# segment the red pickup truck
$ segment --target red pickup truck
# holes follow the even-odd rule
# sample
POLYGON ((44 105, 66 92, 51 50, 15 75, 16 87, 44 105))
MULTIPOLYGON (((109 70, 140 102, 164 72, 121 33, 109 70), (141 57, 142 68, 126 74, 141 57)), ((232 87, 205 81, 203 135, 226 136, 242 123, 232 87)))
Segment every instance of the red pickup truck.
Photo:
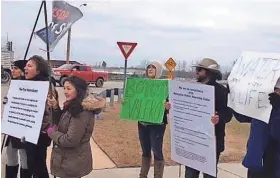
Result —
POLYGON ((89 83, 93 83, 97 86, 95 87, 102 87, 104 83, 104 81, 107 81, 108 79, 108 74, 107 72, 97 71, 93 71, 91 67, 90 66, 73 64, 65 64, 57 68, 53 69, 53 77, 58 84, 63 87, 65 79, 69 76, 74 75, 72 76, 77 76, 84 79, 85 80, 89 83))

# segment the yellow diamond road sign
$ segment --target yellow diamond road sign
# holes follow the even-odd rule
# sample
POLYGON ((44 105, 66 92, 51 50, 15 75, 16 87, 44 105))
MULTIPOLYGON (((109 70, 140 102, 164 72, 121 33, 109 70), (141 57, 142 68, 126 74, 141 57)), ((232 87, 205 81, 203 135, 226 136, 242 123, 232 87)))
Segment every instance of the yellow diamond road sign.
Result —
POLYGON ((176 66, 176 62, 171 58, 169 58, 167 62, 165 64, 166 68, 170 71, 172 71, 176 66))

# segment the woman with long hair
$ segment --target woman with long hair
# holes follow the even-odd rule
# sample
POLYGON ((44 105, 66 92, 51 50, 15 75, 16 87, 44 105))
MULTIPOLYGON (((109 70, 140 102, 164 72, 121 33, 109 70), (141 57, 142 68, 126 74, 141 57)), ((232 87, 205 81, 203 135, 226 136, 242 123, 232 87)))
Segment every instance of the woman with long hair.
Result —
MULTIPOLYGON (((46 163, 47 151, 47 147, 51 145, 51 140, 48 136, 47 133, 47 129, 51 124, 51 117, 49 108, 46 105, 42 123, 41 130, 38 141, 37 145, 32 143, 26 142, 25 149, 26 149, 27 157, 27 161, 28 167, 34 178, 49 178, 49 176, 46 163)), ((47 63, 44 59, 44 58, 40 56, 34 55, 28 61, 24 69, 25 69, 25 76, 26 80, 35 81, 49 81, 49 68, 47 63)))
POLYGON ((106 103, 105 99, 95 97, 87 96, 87 85, 86 81, 78 77, 72 76, 64 81, 64 92, 66 99, 62 111, 60 108, 57 100, 50 98, 48 100, 48 106, 52 108, 57 118, 55 118, 57 125, 48 128, 48 135, 53 141, 55 145, 52 151, 51 160, 51 174, 58 177, 65 178, 79 178, 88 175, 92 170, 92 156, 90 142, 94 128, 95 114, 99 113, 106 103))

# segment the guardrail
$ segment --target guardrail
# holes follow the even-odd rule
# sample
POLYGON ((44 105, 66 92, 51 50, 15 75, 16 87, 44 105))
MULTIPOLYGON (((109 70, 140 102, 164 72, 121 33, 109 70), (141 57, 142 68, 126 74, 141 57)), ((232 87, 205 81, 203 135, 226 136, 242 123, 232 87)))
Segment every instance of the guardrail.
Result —
MULTIPOLYGON (((109 106, 112 107, 113 107, 116 102, 119 103, 123 102, 122 101, 123 95, 123 89, 121 88, 115 88, 113 89, 107 89, 103 91, 100 93, 98 93, 90 92, 90 94, 96 95, 106 99, 107 103, 109 103, 109 106)), ((102 112, 106 112, 106 107, 105 107, 100 114, 96 115, 96 120, 100 120, 103 119, 102 114, 102 112)))

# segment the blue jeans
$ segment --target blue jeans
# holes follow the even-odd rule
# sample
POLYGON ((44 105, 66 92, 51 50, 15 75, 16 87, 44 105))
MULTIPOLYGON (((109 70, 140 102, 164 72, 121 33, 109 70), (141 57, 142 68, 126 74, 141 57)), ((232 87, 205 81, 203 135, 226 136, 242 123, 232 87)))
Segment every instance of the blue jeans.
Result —
MULTIPOLYGON (((185 178, 199 178, 200 171, 197 170, 189 167, 185 166, 185 178)), ((210 175, 204 173, 203 176, 203 178, 216 178, 217 176, 214 177, 210 175)), ((218 163, 220 155, 220 153, 217 153, 217 162, 218 163)), ((216 168, 217 166, 217 165, 216 163, 216 168)))
POLYGON ((163 139, 166 127, 166 125, 165 124, 161 125, 143 125, 140 123, 138 123, 138 129, 140 142, 143 154, 142 155, 142 156, 147 158, 151 158, 151 151, 153 151, 154 156, 154 160, 160 161, 164 160, 163 152, 162 151, 163 139))

